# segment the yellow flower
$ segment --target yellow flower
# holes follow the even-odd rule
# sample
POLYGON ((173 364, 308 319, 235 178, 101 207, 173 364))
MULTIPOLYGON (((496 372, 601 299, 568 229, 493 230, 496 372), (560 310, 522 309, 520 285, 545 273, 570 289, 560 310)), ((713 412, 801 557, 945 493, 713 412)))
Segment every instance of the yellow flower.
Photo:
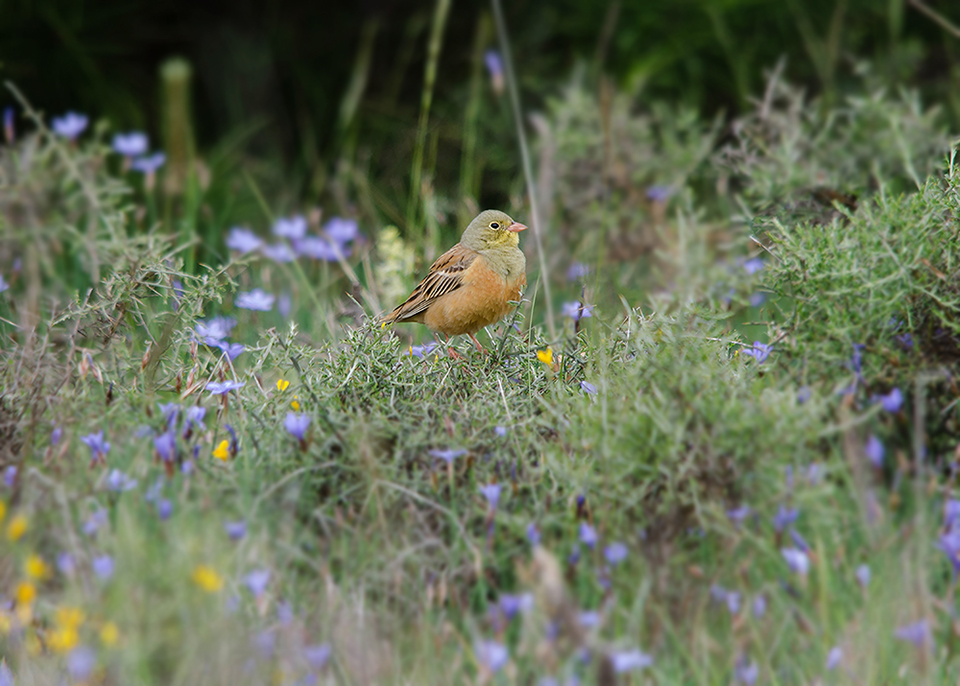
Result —
POLYGON ((220 591, 223 585, 223 580, 216 571, 206 565, 201 565, 196 567, 192 575, 193 581, 202 589, 210 593, 214 593, 220 591))
POLYGON ((66 606, 57 609, 55 613, 55 622, 61 628, 66 628, 75 629, 83 623, 85 616, 82 610, 78 608, 66 606))
POLYGON ((21 582, 16 588, 15 595, 18 605, 29 606, 34 600, 36 596, 36 588, 31 582, 21 582))
POLYGON ((300 404, 298 401, 298 395, 294 395, 294 399, 291 403, 291 407, 296 411, 300 411, 300 404))
POLYGON ((66 653, 73 649, 79 643, 79 636, 77 630, 72 627, 62 627, 48 633, 47 638, 47 644, 52 651, 59 653, 66 653))
POLYGON ((229 458, 229 444, 228 440, 223 440, 217 447, 213 452, 213 457, 214 457, 223 461, 227 461, 229 458))
POLYGON ((103 644, 108 647, 112 646, 118 641, 119 632, 116 624, 111 621, 107 621, 102 627, 100 631, 100 638, 103 644))
POLYGON ((277 387, 278 391, 282 392, 286 390, 289 386, 290 382, 288 380, 280 379, 277 382, 277 387))
POLYGON ((9 633, 12 625, 12 619, 10 615, 0 610, 0 635, 5 635, 9 633))
POLYGON ((537 351, 537 356, 539 360, 546 365, 552 366, 553 362, 553 353, 552 348, 548 346, 545 350, 537 351))
POLYGON ((2 501, 0 501, 0 523, 2 523, 5 518, 6 512, 6 503, 2 501))
POLYGON ((35 554, 31 554, 28 559, 25 565, 25 571, 27 576, 31 578, 41 580, 47 578, 50 573, 50 569, 41 557, 35 554))
POLYGON ((28 527, 27 519, 23 514, 18 514, 11 519, 7 529, 7 536, 10 541, 18 541, 25 533, 28 527))

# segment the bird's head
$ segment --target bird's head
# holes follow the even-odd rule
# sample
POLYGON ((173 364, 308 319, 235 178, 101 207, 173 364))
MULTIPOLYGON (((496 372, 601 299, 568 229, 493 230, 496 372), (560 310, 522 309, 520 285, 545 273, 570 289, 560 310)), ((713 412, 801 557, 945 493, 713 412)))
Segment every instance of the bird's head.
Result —
POLYGON ((504 212, 496 210, 485 210, 472 220, 462 235, 461 244, 468 248, 479 251, 505 247, 517 247, 519 243, 518 233, 529 227, 515 221, 504 212))

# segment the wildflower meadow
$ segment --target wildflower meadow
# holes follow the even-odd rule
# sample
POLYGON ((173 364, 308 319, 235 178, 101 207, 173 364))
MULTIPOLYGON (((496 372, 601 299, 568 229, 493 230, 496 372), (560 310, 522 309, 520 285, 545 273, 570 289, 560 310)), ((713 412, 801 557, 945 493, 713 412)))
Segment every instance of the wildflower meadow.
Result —
MULTIPOLYGON (((474 78, 476 112, 496 101, 513 167, 491 156, 489 165, 511 178, 506 193, 480 194, 482 171, 464 162, 457 199, 430 185, 431 130, 424 126, 413 206, 391 205, 390 186, 361 171, 361 152, 316 182, 319 195, 290 195, 225 148, 199 151, 176 132, 187 116, 169 99, 164 139, 91 110, 43 112, 13 82, 7 86, 0 174, 0 686, 87 685, 531 684, 951 684, 960 681, 957 575, 960 570, 960 163, 948 115, 916 90, 882 88, 864 65, 831 97, 795 86, 779 66, 767 70, 762 89, 724 124, 667 99, 646 102, 637 88, 597 83, 579 70, 526 118, 507 43, 477 42, 474 78), (483 353, 467 337, 434 338, 422 325, 381 323, 487 202, 526 223, 527 287, 506 318, 478 333, 483 353)), ((171 94, 183 64, 164 71, 171 94)))

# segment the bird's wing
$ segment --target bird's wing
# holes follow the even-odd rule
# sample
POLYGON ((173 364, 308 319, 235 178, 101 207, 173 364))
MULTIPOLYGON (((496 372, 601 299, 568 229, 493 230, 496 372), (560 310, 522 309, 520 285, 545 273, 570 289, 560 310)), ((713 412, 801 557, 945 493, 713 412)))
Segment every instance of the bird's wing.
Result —
POLYGON ((431 267, 428 274, 413 291, 406 301, 385 317, 384 321, 402 322, 409 320, 426 311, 435 300, 444 295, 454 291, 462 286, 464 274, 480 253, 458 244, 437 258, 431 267))

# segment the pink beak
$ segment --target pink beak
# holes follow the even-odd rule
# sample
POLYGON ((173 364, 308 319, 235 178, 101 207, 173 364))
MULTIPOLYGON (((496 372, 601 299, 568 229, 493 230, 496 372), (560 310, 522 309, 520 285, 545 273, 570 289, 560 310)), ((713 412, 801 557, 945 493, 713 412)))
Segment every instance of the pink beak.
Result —
POLYGON ((509 227, 508 225, 507 230, 513 232, 519 232, 529 229, 526 225, 518 222, 513 222, 509 227))

